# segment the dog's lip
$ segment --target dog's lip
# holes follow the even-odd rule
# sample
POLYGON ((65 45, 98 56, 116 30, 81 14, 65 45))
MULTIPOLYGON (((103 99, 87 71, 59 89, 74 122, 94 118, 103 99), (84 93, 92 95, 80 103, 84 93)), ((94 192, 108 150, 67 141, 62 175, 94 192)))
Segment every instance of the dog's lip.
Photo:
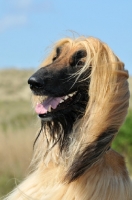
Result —
POLYGON ((38 102, 35 107, 35 110, 38 115, 45 115, 49 113, 54 112, 57 110, 61 109, 70 103, 74 96, 76 95, 77 91, 74 92, 69 94, 61 97, 51 97, 49 96, 42 101, 43 102, 38 102))

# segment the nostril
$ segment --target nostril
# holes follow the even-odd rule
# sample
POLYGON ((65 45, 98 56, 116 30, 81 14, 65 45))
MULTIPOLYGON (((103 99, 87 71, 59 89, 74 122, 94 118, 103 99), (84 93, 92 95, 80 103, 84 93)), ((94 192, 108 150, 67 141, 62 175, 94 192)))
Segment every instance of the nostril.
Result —
POLYGON ((31 89, 38 89, 43 87, 43 81, 40 79, 36 77, 32 76, 28 79, 28 84, 29 84, 31 89))

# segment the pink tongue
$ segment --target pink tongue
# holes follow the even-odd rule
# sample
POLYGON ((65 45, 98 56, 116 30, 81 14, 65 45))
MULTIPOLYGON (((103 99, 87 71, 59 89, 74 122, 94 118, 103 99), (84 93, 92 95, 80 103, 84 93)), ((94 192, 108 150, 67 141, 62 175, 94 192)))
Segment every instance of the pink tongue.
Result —
POLYGON ((56 98, 52 97, 48 97, 43 103, 40 103, 36 105, 35 110, 37 114, 43 114, 47 113, 47 112, 49 108, 50 105, 53 109, 57 109, 56 108, 60 102, 63 98, 64 97, 54 97, 56 98))

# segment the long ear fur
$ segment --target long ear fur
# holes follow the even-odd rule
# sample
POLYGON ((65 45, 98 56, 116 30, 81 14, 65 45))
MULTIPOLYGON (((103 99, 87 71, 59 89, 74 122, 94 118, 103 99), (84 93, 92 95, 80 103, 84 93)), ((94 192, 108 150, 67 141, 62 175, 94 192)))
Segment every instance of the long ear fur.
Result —
POLYGON ((90 87, 88 92, 90 97, 87 107, 85 115, 80 123, 80 130, 79 134, 81 135, 78 142, 80 143, 74 150, 76 153, 72 163, 65 178, 69 182, 73 181, 83 174, 87 170, 95 163, 100 159, 110 146, 112 141, 114 138, 124 120, 127 113, 129 97, 128 82, 127 83, 128 73, 124 69, 124 65, 114 54, 107 45, 94 38, 90 38, 83 40, 83 44, 86 48, 88 57, 85 65, 81 72, 84 72, 90 65, 92 68, 90 87))

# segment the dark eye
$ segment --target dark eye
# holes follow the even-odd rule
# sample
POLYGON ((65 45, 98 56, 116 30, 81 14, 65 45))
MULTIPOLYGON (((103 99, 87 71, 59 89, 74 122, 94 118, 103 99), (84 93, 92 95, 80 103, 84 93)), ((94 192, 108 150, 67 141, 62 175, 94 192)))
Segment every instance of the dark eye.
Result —
POLYGON ((70 61, 70 65, 73 66, 80 66, 84 65, 84 63, 81 59, 87 56, 87 54, 85 50, 80 50, 76 52, 75 52, 71 58, 70 61))
POLYGON ((57 56, 53 57, 52 61, 54 61, 60 56, 61 52, 61 47, 57 47, 56 50, 56 55, 57 56))
POLYGON ((77 66, 83 66, 85 63, 83 61, 79 60, 76 65, 77 66))

